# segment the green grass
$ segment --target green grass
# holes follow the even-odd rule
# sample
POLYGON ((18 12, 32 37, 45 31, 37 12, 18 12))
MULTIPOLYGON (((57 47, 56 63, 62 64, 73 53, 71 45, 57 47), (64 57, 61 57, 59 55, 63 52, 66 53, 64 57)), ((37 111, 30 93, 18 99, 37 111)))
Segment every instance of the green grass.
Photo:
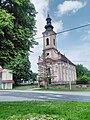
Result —
POLYGON ((49 101, 32 101, 30 102, 0 102, 0 120, 90 120, 90 102, 65 102, 49 101), (32 118, 34 119, 31 119, 32 118))
POLYGON ((68 88, 42 88, 38 90, 49 91, 83 91, 81 92, 85 91, 83 92, 87 91, 90 91, 90 90, 86 89, 71 89, 71 90, 68 88))

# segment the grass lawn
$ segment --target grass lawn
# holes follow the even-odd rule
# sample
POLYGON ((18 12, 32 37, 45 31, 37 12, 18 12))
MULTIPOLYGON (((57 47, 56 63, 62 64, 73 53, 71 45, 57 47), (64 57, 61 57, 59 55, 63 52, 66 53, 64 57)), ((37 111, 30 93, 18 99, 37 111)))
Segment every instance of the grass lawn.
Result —
POLYGON ((49 101, 32 101, 30 102, 0 102, 0 120, 90 120, 90 102, 65 102, 49 101))

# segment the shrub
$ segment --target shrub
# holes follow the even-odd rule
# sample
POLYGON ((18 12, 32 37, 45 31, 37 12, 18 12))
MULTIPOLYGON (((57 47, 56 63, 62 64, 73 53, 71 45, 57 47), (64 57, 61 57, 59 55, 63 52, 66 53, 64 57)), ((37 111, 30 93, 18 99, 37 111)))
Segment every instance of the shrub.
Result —
POLYGON ((89 84, 90 82, 90 77, 86 76, 88 75, 84 75, 80 77, 79 77, 76 82, 76 84, 89 84))

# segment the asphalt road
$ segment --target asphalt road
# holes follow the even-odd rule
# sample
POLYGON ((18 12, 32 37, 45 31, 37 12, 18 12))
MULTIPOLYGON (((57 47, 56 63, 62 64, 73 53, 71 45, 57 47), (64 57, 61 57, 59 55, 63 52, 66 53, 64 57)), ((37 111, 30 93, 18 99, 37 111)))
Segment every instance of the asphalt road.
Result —
POLYGON ((90 102, 90 92, 56 92, 40 91, 32 91, 24 90, 26 91, 22 90, 0 90, 0 102, 5 101, 26 101, 37 100, 41 101, 45 100, 49 100, 64 101, 75 101, 86 102, 90 102))

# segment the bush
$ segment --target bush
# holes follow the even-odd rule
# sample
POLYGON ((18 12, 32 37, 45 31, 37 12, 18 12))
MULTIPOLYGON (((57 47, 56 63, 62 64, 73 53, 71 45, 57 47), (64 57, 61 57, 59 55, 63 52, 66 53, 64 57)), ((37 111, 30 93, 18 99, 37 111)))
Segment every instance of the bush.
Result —
POLYGON ((76 80, 76 84, 89 84, 90 82, 90 77, 89 77, 85 75, 84 75, 80 77, 79 77, 77 81, 76 80))

